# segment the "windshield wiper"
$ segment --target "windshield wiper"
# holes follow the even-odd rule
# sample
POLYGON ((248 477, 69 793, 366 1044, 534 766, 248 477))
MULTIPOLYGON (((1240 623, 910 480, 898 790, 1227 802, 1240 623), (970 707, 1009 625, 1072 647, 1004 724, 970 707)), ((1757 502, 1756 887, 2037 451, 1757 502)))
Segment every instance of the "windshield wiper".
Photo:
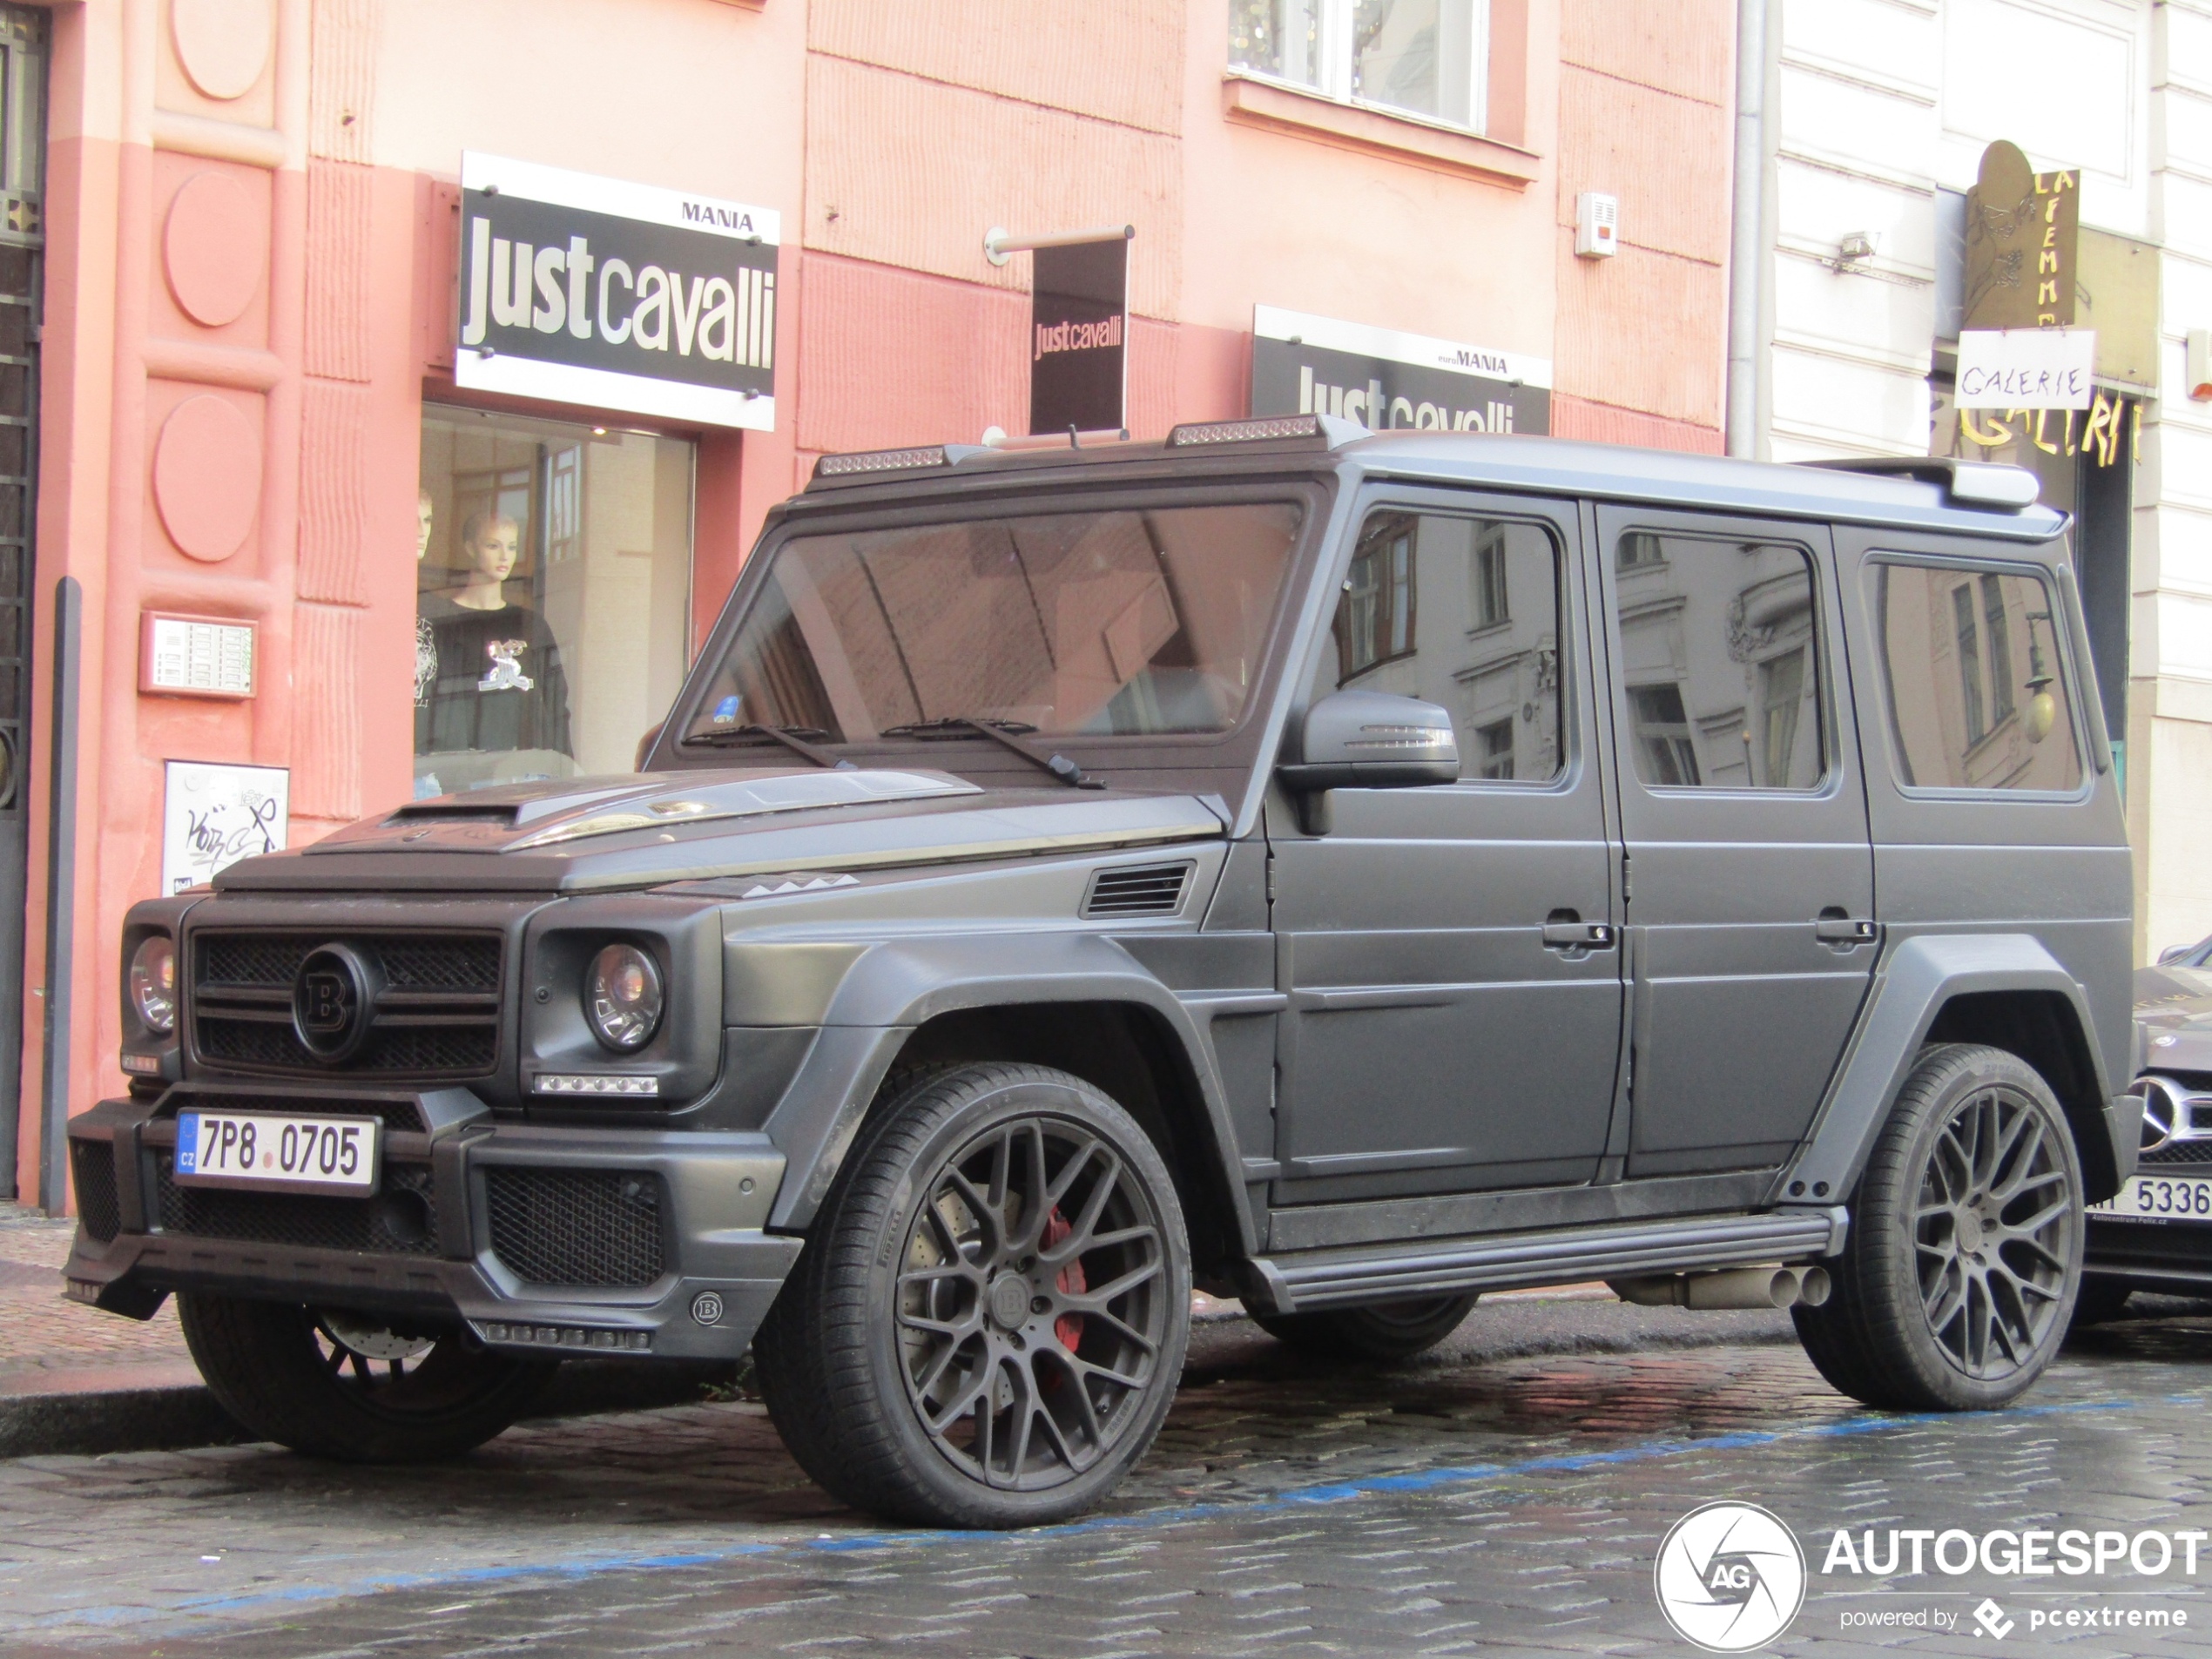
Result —
POLYGON ((685 745, 719 745, 726 741, 754 742, 763 738, 781 745, 817 765, 828 769, 857 770, 853 761, 832 755, 806 739, 824 738, 828 734, 818 728, 784 726, 762 723, 715 728, 687 736, 683 741, 685 745))
POLYGON ((1021 742, 1013 733, 1035 732, 1038 728, 1026 722, 965 717, 951 717, 885 727, 880 736, 923 738, 953 737, 973 732, 991 738, 1025 760, 1048 772, 1071 787, 1098 790, 1107 787, 1105 780, 1087 775, 1076 762, 1058 752, 1044 757, 1021 742))

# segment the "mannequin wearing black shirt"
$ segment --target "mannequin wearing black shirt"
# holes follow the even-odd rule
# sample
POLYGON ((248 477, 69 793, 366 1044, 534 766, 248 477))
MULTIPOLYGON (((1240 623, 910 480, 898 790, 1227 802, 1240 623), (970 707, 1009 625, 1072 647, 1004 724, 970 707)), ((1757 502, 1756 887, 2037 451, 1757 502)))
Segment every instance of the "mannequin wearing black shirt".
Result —
MULTIPOLYGON (((421 602, 419 628, 435 649, 435 673, 416 707, 415 752, 424 762, 445 755, 540 752, 544 765, 519 773, 500 767, 502 778, 567 772, 555 759, 572 755, 566 684, 557 642, 538 612, 508 601, 504 582, 515 562, 519 526, 502 515, 473 514, 462 529, 462 553, 469 566, 469 582, 453 595, 424 595, 421 602)), ((446 788, 462 784, 461 773, 478 769, 447 766, 446 788)))

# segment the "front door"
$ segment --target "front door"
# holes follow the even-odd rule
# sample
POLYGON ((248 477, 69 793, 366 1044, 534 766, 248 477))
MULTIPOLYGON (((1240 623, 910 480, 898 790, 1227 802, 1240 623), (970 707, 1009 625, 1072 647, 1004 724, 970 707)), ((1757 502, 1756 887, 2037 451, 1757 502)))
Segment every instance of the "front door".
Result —
POLYGON ((1844 660, 1830 537, 1825 526, 1607 508, 1598 513, 1627 871, 1626 941, 1631 987, 1629 1177, 1757 1169, 1781 1163, 1807 1130, 1854 1022, 1875 961, 1872 856, 1844 660))
POLYGON ((1593 689, 1574 509, 1447 491, 1410 491, 1372 497, 1345 570, 1337 615, 1312 671, 1311 700, 1343 688, 1410 695, 1451 711, 1462 761, 1459 782, 1422 787, 1331 791, 1323 818, 1270 810, 1279 981, 1291 994, 1278 1055, 1278 1203, 1298 1203, 1589 1181, 1602 1153, 1615 1089, 1622 1004, 1602 764, 1589 743, 1593 689))

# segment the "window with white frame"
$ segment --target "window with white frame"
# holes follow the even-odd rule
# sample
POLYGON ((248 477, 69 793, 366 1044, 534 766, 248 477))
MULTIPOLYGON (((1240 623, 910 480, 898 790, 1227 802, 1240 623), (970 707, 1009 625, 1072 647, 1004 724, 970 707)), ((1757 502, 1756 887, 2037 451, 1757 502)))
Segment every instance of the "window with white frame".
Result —
POLYGON ((1341 102, 1380 107, 1480 132, 1484 126, 1489 0, 1231 0, 1229 56, 1233 66, 1305 87, 1341 102))

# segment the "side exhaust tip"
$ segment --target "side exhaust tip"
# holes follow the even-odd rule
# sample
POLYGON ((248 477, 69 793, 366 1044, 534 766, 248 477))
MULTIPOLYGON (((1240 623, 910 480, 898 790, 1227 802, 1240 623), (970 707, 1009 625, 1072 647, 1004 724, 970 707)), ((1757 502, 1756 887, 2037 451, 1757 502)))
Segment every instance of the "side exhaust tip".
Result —
POLYGON ((1832 1287, 1828 1271, 1817 1265, 1795 1266, 1776 1264, 1689 1274, 1658 1276, 1610 1281, 1608 1285, 1623 1302, 1649 1306, 1674 1306, 1708 1311, 1781 1310, 1801 1305, 1816 1308, 1828 1301, 1832 1287))

